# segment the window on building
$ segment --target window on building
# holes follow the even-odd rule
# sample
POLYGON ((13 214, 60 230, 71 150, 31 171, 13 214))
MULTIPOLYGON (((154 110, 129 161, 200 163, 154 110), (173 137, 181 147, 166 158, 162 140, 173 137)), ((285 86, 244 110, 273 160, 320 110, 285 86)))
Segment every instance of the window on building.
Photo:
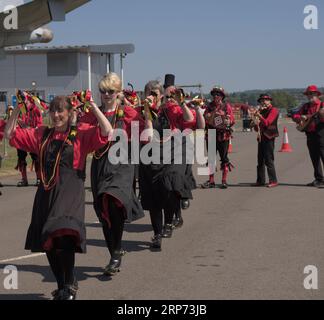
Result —
POLYGON ((0 102, 7 102, 7 92, 1 92, 0 90, 0 102))
POLYGON ((54 52, 56 53, 47 53, 47 72, 48 76, 74 76, 77 74, 78 64, 78 57, 77 53, 68 53, 58 52, 60 53, 54 52))

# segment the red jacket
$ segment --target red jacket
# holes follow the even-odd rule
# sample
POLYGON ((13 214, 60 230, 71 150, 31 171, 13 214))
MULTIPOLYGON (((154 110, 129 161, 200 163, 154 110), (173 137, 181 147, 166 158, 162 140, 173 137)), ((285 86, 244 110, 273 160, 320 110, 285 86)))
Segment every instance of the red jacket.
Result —
POLYGON ((7 123, 3 120, 0 120, 0 140, 1 142, 4 136, 4 131, 6 124, 7 123))
MULTIPOLYGON (((302 115, 311 115, 317 112, 319 109, 322 103, 323 102, 319 101, 316 103, 307 103, 302 106, 297 113, 293 116, 293 120, 297 122, 300 121, 302 115)), ((316 130, 316 124, 313 120, 309 125, 306 131, 307 132, 315 132, 316 130)), ((324 123, 324 119, 320 119, 321 122, 324 123)))
POLYGON ((20 119, 20 123, 21 123, 25 126, 32 128, 36 128, 41 126, 43 124, 42 115, 39 109, 36 106, 31 109, 28 110, 26 114, 21 114, 20 119))
MULTIPOLYGON (((218 105, 217 105, 213 102, 211 102, 207 107, 204 114, 205 119, 207 118, 210 113, 215 111, 216 110, 220 112, 220 113, 224 113, 225 115, 229 116, 230 122, 230 127, 231 127, 235 124, 235 120, 232 107, 229 103, 225 103, 218 105)), ((216 133, 217 137, 217 141, 221 142, 230 140, 232 136, 232 130, 230 129, 217 129, 216 133)), ((206 120, 206 133, 208 133, 208 129, 216 129, 212 125, 208 124, 206 120)))
MULTIPOLYGON (((267 108, 267 109, 260 112, 261 116, 260 117, 260 129, 262 137, 262 139, 266 139, 267 140, 275 138, 279 136, 278 126, 279 110, 271 105, 267 108)), ((254 130, 258 131, 256 126, 254 130)))

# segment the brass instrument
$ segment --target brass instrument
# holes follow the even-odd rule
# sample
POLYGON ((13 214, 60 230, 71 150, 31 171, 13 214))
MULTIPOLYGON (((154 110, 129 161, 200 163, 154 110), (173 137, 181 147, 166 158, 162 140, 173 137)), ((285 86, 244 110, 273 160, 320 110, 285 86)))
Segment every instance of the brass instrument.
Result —
POLYGON ((267 108, 268 107, 261 106, 256 109, 256 110, 251 113, 251 118, 250 127, 252 128, 257 127, 257 139, 260 143, 261 139, 260 120, 260 116, 261 116, 260 112, 261 112, 267 108))

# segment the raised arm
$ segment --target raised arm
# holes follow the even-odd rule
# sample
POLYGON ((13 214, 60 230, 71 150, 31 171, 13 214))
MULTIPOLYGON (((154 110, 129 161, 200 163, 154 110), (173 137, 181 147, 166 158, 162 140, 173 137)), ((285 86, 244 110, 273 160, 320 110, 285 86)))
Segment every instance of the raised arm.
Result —
POLYGON ((101 111, 97 105, 92 101, 91 102, 91 111, 96 118, 100 127, 101 133, 102 136, 106 137, 112 134, 113 129, 110 122, 109 121, 101 111))
POLYGON ((19 107, 15 108, 7 122, 5 129, 5 130, 4 134, 6 139, 10 140, 11 137, 14 132, 17 125, 18 117, 19 119, 20 109, 18 108, 19 107))

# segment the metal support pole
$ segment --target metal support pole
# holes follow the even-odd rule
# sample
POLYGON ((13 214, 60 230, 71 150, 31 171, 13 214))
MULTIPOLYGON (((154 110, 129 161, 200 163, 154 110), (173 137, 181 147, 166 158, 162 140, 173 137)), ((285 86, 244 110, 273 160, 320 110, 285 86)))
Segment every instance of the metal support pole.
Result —
POLYGON ((106 54, 106 73, 109 73, 110 71, 110 54, 106 54))
POLYGON ((92 88, 92 80, 91 65, 91 52, 88 52, 88 88, 91 92, 92 88))
POLYGON ((120 54, 120 63, 121 77, 122 89, 124 89, 124 77, 123 62, 123 54, 120 54))

